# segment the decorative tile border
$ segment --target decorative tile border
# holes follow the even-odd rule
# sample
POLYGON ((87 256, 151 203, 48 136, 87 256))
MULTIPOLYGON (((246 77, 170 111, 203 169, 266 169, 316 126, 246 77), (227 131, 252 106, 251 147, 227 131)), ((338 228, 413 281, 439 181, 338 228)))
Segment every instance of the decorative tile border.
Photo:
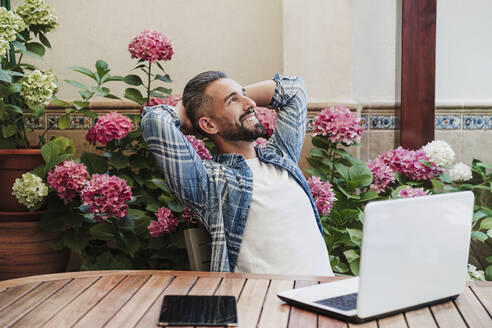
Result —
POLYGON ((369 116, 369 128, 372 129, 394 129, 398 128, 398 123, 395 115, 373 115, 369 116))
POLYGON ((459 114, 447 114, 443 115, 435 115, 435 129, 450 130, 457 130, 461 129, 461 115, 459 114))
MULTIPOLYGON (((70 125, 67 129, 89 129, 92 125, 92 121, 89 117, 82 115, 70 115, 70 125)), ((47 114, 46 113, 47 121, 51 125, 53 129, 58 129, 58 117, 63 116, 62 114, 49 114, 51 113, 47 114)))
POLYGON ((26 128, 34 130, 37 129, 44 129, 45 127, 45 119, 43 115, 42 117, 36 118, 23 118, 24 122, 26 128))
POLYGON ((470 130, 492 129, 492 115, 478 115, 464 114, 463 117, 463 129, 470 130))

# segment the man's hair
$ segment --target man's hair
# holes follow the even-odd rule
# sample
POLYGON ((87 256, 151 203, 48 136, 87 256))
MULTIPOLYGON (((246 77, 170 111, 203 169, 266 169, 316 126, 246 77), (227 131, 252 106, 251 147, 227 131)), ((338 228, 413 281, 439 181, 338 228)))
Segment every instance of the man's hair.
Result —
POLYGON ((206 87, 215 81, 227 77, 222 71, 207 71, 197 75, 188 82, 184 88, 182 101, 183 105, 186 109, 186 113, 192 124, 195 131, 205 134, 198 125, 199 118, 205 115, 212 115, 211 106, 213 103, 213 98, 205 94, 206 87))

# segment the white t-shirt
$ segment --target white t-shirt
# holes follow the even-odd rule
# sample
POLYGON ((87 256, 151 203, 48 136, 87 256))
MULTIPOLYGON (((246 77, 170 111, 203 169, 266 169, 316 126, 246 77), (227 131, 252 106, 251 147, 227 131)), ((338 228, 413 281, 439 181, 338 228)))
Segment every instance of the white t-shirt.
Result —
POLYGON ((303 189, 287 171, 272 164, 263 163, 257 158, 245 160, 253 174, 253 192, 252 199, 235 272, 246 272, 276 274, 309 275, 333 275, 325 243, 317 225, 314 213, 309 199, 303 189))

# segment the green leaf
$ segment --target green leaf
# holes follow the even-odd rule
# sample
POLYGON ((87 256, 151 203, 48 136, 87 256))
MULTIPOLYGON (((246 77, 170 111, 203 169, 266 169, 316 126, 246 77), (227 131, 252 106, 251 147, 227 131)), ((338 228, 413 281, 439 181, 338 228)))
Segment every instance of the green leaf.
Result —
POLYGON ((487 231, 487 235, 491 238, 492 238, 492 229, 490 229, 487 231))
POLYGON ((107 240, 108 241, 114 239, 117 233, 116 229, 115 228, 112 224, 105 222, 101 223, 99 223, 95 225, 90 228, 90 232, 92 236, 93 237, 97 239, 103 240, 107 240))
POLYGON ((27 43, 25 44, 27 51, 33 52, 41 57, 43 57, 46 51, 45 47, 41 44, 36 42, 30 42, 32 43, 27 43))
POLYGON ((141 93, 138 89, 132 88, 127 88, 125 91, 125 98, 129 99, 136 102, 141 105, 144 105, 145 101, 141 93))
POLYGON ((71 106, 68 102, 55 98, 54 97, 51 101, 52 104, 63 107, 71 107, 71 106))
POLYGON ((314 176, 317 176, 324 180, 328 179, 327 178, 326 174, 325 174, 320 170, 313 168, 309 168, 305 171, 314 176))
POLYGON ((492 265, 488 266, 485 270, 485 277, 487 281, 492 281, 492 265))
POLYGON ((99 76, 99 81, 101 81, 101 78, 109 71, 108 66, 108 65, 104 60, 98 59, 100 60, 97 60, 95 65, 97 72, 98 78, 99 76))
POLYGON ((373 200, 379 198, 379 194, 376 192, 372 190, 370 190, 365 192, 360 195, 361 196, 360 201, 366 201, 373 200))
POLYGON ((152 181, 152 183, 160 189, 168 193, 171 193, 171 190, 167 184, 165 180, 158 178, 154 178, 150 181, 152 181))
POLYGON ((487 233, 486 235, 485 233, 478 231, 472 231, 471 235, 472 239, 479 240, 477 241, 483 242, 488 239, 487 233))
POLYGON ((74 102, 73 102, 76 109, 79 110, 89 107, 90 103, 86 101, 75 100, 74 102))
POLYGON ((21 108, 17 106, 10 104, 5 104, 4 107, 7 111, 14 113, 21 114, 23 114, 23 112, 21 108))
POLYGON ((351 194, 344 189, 344 188, 339 185, 337 185, 338 188, 347 198, 352 199, 356 199, 356 200, 360 199, 360 196, 359 195, 351 194))
POLYGON ((473 217, 473 221, 472 219, 473 223, 474 223, 480 219, 485 217, 489 215, 488 214, 486 211, 482 210, 477 210, 479 211, 474 212, 473 217))
POLYGON ((75 87, 80 88, 86 90, 88 90, 88 87, 85 85, 79 82, 71 80, 63 80, 67 83, 75 87))
POLYGON ((81 227, 84 220, 84 218, 80 213, 74 212, 70 212, 72 213, 66 213, 63 215, 63 219, 64 219, 66 225, 73 228, 79 228, 81 227))
POLYGON ((114 152, 116 153, 112 153, 110 158, 109 163, 112 165, 117 169, 122 169, 128 167, 130 163, 128 157, 127 157, 121 152, 114 152))
POLYGON ((443 183, 439 180, 437 179, 433 179, 431 180, 434 191, 442 191, 444 187, 444 183, 443 183))
POLYGON ((7 138, 12 136, 16 134, 17 132, 17 127, 14 125, 7 125, 2 127, 2 133, 4 138, 7 138))
POLYGON ((314 157, 320 158, 324 158, 325 157, 325 153, 322 149, 318 148, 312 148, 310 151, 310 155, 314 157))
POLYGON ((77 231, 73 229, 64 232, 62 236, 63 243, 68 247, 74 251, 81 253, 89 244, 89 236, 88 232, 84 229, 80 229, 77 231))
POLYGON ((492 217, 487 217, 482 220, 480 224, 480 230, 487 230, 492 229, 492 217))
POLYGON ((148 162, 146 158, 142 156, 135 155, 131 155, 133 156, 130 156, 130 162, 132 167, 138 169, 144 169, 149 168, 148 162))
POLYGON ((172 82, 171 78, 170 78, 169 74, 162 75, 160 74, 156 74, 154 81, 155 80, 160 80, 164 82, 172 82))
POLYGON ((61 153, 61 149, 60 148, 56 143, 51 142, 42 146, 40 150, 42 156, 46 163, 47 164, 55 162, 57 157, 61 153))
POLYGON ((372 183, 373 177, 372 179, 372 174, 370 170, 367 166, 366 164, 362 163, 355 165, 351 167, 349 171, 350 179, 353 180, 359 181, 361 187, 362 186, 368 186, 372 183))
POLYGON ((12 79, 10 75, 5 71, 1 69, 0 70, 0 81, 2 81, 8 83, 12 83, 12 79))
POLYGON ((482 167, 487 169, 491 169, 492 171, 492 163, 479 162, 475 164, 477 165, 475 166, 482 167))
POLYGON ((58 127, 61 129, 65 129, 69 127, 70 127, 70 118, 67 116, 60 116, 58 119, 58 127))
POLYGON ((168 203, 168 208, 177 213, 182 213, 184 211, 184 207, 181 203, 181 202, 177 200, 174 200, 168 203))
POLYGON ((16 47, 23 52, 27 51, 27 50, 26 46, 22 43, 18 41, 14 41, 13 44, 16 47))
POLYGON ((312 138, 312 144, 315 146, 323 149, 327 149, 333 147, 333 145, 329 142, 327 138, 323 136, 316 136, 312 138))
MULTIPOLYGON (((350 237, 350 240, 358 246, 360 247, 361 246, 362 238, 362 230, 358 229, 351 229, 347 228, 346 230, 348 233, 350 237)), ((357 215, 358 217, 358 213, 357 211, 357 215)))
POLYGON ((342 164, 338 162, 335 162, 334 165, 336 169, 345 180, 348 180, 349 178, 349 172, 347 168, 342 164))
POLYGON ((119 249, 126 253, 131 254, 135 253, 140 247, 140 241, 136 235, 133 232, 129 231, 122 231, 118 236, 116 239, 116 243, 119 249))
POLYGON ((452 181, 452 179, 450 175, 445 173, 441 173, 439 176, 439 179, 442 181, 446 183, 451 183, 452 181))
POLYGON ((168 88, 160 87, 158 87, 153 90, 155 90, 163 93, 168 95, 172 93, 172 89, 168 88))
POLYGON ((121 76, 114 76, 108 75, 108 77, 106 77, 100 81, 102 82, 100 83, 115 81, 121 81, 125 78, 121 76))
POLYGON ((115 222, 120 229, 127 230, 132 230, 134 227, 134 223, 133 218, 129 216, 125 216, 125 217, 115 220, 115 222))
POLYGON ((93 174, 95 173, 99 174, 103 174, 107 172, 108 171, 107 158, 93 153, 85 152, 84 152, 81 157, 80 159, 83 164, 86 165, 87 169, 88 169, 89 173, 93 174))
POLYGON ((42 33, 40 32, 39 34, 39 38, 42 44, 48 48, 51 48, 51 45, 49 41, 46 36, 42 33))
POLYGON ((97 77, 96 77, 95 73, 94 73, 90 70, 84 67, 78 66, 71 66, 67 68, 69 69, 80 73, 81 73, 91 78, 96 81, 97 81, 97 77))
POLYGON ((58 232, 62 230, 64 226, 63 213, 63 212, 58 209, 54 210, 50 209, 40 217, 40 226, 43 230, 51 232, 58 232))
POLYGON ((143 85, 143 81, 141 79, 138 75, 128 75, 123 78, 123 81, 127 84, 136 86, 143 85))
POLYGON ((355 250, 351 249, 352 250, 345 251, 344 254, 348 261, 351 270, 354 275, 359 275, 360 256, 356 252, 355 250))
POLYGON ((3 98, 13 94, 18 93, 20 92, 22 87, 20 83, 14 83, 16 84, 11 84, 7 86, 0 86, 0 98, 3 98))

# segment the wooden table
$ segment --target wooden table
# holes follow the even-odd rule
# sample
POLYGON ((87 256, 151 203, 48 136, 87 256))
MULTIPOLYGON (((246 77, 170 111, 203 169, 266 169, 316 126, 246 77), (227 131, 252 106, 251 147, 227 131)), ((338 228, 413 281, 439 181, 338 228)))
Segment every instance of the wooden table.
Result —
POLYGON ((233 295, 238 299, 239 327, 246 327, 372 327, 492 327, 492 282, 470 282, 464 293, 454 301, 445 303, 366 323, 362 325, 353 325, 309 312, 285 304, 276 297, 277 292, 292 288, 314 284, 340 278, 303 277, 179 271, 100 271, 55 274, 0 281, 0 327, 103 327, 155 327, 158 317, 163 296, 169 294, 233 295))

